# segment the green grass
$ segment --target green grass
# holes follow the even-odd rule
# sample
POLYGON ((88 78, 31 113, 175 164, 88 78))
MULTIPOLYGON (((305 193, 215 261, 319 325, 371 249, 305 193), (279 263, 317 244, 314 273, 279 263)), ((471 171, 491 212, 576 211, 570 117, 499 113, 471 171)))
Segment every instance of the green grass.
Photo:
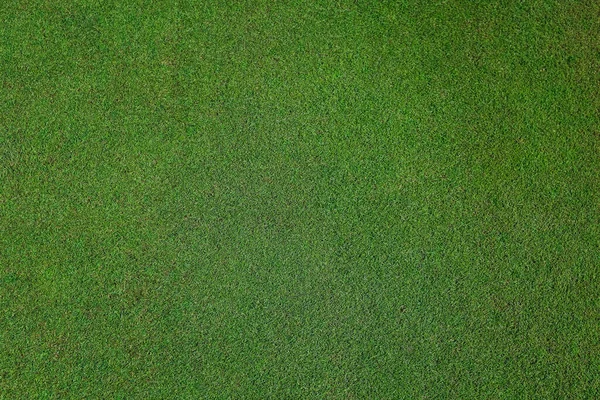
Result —
POLYGON ((0 9, 0 399, 57 398, 445 399, 600 398, 600 3, 593 1, 264 1, 208 2, 192 1, 6 0, 0 9))

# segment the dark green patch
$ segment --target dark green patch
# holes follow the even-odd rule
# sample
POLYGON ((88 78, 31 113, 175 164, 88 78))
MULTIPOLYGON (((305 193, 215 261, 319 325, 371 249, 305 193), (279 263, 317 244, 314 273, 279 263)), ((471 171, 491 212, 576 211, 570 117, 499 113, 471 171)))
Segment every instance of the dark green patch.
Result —
POLYGON ((600 7, 593 1, 423 2, 366 1, 132 2, 79 0, 62 2, 7 1, 0 13, 0 398, 551 398, 598 398, 600 394, 599 300, 600 232, 599 125, 600 7))

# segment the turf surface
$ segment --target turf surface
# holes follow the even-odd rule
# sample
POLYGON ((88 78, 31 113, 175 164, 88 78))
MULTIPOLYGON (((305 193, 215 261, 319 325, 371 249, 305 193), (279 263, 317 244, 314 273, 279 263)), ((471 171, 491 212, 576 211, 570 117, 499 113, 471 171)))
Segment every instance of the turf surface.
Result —
POLYGON ((6 0, 0 10, 0 399, 50 398, 275 398, 409 398, 600 398, 600 3, 593 1, 251 1, 219 2, 181 1, 6 0))

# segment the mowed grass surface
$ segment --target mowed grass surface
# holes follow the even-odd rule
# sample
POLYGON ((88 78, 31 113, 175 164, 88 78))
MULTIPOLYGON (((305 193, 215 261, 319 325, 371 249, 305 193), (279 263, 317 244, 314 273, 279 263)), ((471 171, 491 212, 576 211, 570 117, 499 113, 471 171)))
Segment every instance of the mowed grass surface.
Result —
POLYGON ((160 2, 8 0, 0 8, 0 398, 208 398, 341 399, 598 398, 600 394, 600 94, 600 6, 595 1, 312 1, 160 2))

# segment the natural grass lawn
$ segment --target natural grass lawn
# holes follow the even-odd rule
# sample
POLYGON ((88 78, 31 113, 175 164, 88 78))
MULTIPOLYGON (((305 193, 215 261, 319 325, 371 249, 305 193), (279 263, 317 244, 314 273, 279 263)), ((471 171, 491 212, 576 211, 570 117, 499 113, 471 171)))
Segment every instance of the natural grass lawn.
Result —
POLYGON ((229 1, 5 0, 0 7, 0 398, 211 399, 445 399, 600 398, 600 4, 596 1, 229 1))

